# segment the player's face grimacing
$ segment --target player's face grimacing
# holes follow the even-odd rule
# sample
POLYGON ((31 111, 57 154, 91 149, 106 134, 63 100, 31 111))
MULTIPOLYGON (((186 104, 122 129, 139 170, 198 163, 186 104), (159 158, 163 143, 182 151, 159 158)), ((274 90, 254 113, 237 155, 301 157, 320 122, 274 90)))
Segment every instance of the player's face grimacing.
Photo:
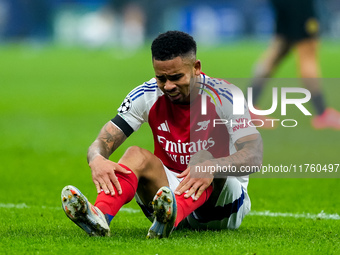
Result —
POLYGON ((201 73, 201 64, 199 60, 194 61, 190 58, 177 57, 170 60, 162 61, 153 59, 153 66, 154 68, 158 86, 168 97, 173 103, 186 104, 190 103, 190 93, 193 87, 189 83, 194 84, 197 78, 201 73))

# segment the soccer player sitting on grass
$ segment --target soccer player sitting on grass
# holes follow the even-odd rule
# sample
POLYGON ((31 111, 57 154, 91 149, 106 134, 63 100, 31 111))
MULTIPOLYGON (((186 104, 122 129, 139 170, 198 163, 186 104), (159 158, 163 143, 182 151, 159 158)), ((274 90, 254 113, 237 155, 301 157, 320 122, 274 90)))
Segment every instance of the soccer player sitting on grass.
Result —
POLYGON ((78 189, 72 186, 66 186, 62 191, 61 198, 64 211, 68 217, 90 235, 110 236, 110 223, 123 205, 135 198, 146 216, 153 222, 147 234, 147 238, 157 238, 168 237, 174 228, 189 227, 196 229, 234 229, 239 227, 244 217, 250 210, 250 201, 247 191, 248 177, 239 171, 241 166, 259 166, 262 162, 262 138, 254 126, 245 124, 237 127, 230 125, 213 125, 213 119, 223 119, 237 123, 248 123, 250 119, 248 108, 243 115, 233 115, 233 96, 230 89, 235 86, 219 79, 212 79, 201 72, 201 61, 196 59, 196 43, 190 35, 179 31, 169 31, 158 36, 152 43, 152 62, 156 77, 132 90, 124 100, 115 117, 104 125, 97 138, 88 149, 88 162, 92 172, 93 181, 97 189, 98 196, 93 206, 78 189), (109 156, 144 122, 148 122, 154 135, 154 153, 136 146, 129 147, 117 163, 109 160, 109 156), (219 178, 210 171, 203 176, 195 175, 188 165, 190 157, 190 166, 218 165, 238 170, 226 178, 219 178), (221 100, 221 104, 214 104, 216 99, 206 100, 207 114, 201 114, 201 100, 209 87, 213 89, 222 83, 225 87, 214 96, 221 100))

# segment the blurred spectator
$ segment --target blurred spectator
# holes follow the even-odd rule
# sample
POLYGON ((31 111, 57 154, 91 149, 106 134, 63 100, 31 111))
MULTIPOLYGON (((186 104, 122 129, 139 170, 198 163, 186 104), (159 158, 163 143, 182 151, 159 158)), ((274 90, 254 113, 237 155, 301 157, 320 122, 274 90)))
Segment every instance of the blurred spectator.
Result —
MULTIPOLYGON (((305 87, 311 92, 312 98, 311 100, 316 111, 317 116, 312 119, 312 126, 317 129, 332 128, 340 130, 340 113, 334 109, 326 108, 325 100, 321 90, 321 87, 317 78, 320 77, 320 69, 318 61, 318 47, 319 25, 318 18, 316 13, 314 0, 271 0, 276 16, 276 29, 274 37, 269 47, 264 54, 264 55, 256 65, 252 86, 253 88, 253 105, 258 105, 259 99, 262 91, 265 85, 266 78, 272 76, 276 69, 282 62, 292 48, 296 48, 299 60, 299 71, 304 83, 305 87)), ((263 116, 258 116, 253 114, 252 119, 263 119, 263 116)))
POLYGON ((118 1, 114 0, 109 0, 108 5, 113 14, 118 22, 119 26, 117 38, 120 38, 120 45, 127 48, 132 49, 138 48, 144 44, 145 36, 145 13, 143 8, 144 7, 143 1, 129 0, 118 1))

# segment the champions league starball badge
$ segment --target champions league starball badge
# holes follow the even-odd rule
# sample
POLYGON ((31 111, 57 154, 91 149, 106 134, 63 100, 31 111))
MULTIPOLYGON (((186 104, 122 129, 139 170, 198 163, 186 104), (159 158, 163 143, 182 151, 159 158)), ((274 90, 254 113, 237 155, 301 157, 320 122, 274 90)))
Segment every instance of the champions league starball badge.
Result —
POLYGON ((132 102, 130 98, 131 97, 126 97, 121 105, 118 109, 119 114, 120 113, 124 113, 128 112, 131 108, 132 106, 132 102))

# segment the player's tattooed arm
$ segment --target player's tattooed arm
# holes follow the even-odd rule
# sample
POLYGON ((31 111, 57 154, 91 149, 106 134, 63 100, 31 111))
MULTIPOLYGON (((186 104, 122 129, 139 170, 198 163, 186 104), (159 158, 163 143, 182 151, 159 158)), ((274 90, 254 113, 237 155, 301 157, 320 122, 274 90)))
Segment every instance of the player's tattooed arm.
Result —
POLYGON ((104 125, 95 141, 93 142, 89 148, 87 156, 88 162, 91 169, 92 177, 94 183, 96 187, 98 194, 103 191, 107 194, 115 195, 115 191, 114 186, 117 188, 118 194, 122 194, 122 190, 119 182, 117 176, 116 178, 115 172, 120 172, 126 174, 132 173, 123 167, 116 163, 112 161, 108 160, 109 156, 113 153, 113 151, 119 147, 125 140, 127 138, 124 133, 111 122, 109 122, 104 125))
POLYGON ((241 167, 245 167, 249 166, 254 168, 252 169, 259 169, 262 163, 263 151, 263 143, 260 134, 254 134, 252 135, 246 136, 239 139, 235 142, 235 145, 237 152, 227 157, 213 159, 212 162, 221 166, 230 166, 229 168, 230 170, 232 166, 237 171, 235 172, 228 171, 227 175, 241 176, 249 174, 253 172, 246 172, 242 171, 241 167))
POLYGON ((123 132, 112 123, 110 122, 109 122, 104 125, 95 141, 92 143, 88 150, 87 159, 89 164, 90 163, 91 163, 94 158, 99 155, 103 156, 104 158, 108 159, 111 154, 125 141, 127 137, 126 136, 123 132))

